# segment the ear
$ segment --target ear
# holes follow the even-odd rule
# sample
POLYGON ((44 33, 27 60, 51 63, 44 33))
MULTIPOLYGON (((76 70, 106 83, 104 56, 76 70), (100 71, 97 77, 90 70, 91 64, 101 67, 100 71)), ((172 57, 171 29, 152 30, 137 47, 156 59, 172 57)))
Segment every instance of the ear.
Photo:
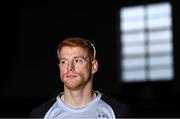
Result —
POLYGON ((97 60, 93 60, 92 63, 92 73, 94 74, 98 69, 98 64, 97 60))
POLYGON ((60 63, 58 63, 58 66, 60 70, 60 63))

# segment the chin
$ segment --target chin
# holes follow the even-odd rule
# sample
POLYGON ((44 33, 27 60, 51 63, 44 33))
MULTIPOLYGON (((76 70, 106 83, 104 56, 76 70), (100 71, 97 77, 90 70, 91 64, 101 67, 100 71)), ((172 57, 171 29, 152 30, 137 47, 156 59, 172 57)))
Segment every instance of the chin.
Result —
POLYGON ((74 82, 68 82, 70 83, 65 83, 64 85, 67 89, 72 90, 76 90, 81 88, 82 87, 82 83, 78 82, 80 83, 74 82))

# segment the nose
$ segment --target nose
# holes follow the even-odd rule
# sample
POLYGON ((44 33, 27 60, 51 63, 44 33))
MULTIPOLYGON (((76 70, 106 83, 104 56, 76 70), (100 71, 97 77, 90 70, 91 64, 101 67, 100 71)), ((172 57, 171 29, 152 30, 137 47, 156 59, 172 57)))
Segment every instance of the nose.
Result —
POLYGON ((68 70, 70 71, 74 70, 74 63, 72 62, 71 61, 68 65, 68 70))

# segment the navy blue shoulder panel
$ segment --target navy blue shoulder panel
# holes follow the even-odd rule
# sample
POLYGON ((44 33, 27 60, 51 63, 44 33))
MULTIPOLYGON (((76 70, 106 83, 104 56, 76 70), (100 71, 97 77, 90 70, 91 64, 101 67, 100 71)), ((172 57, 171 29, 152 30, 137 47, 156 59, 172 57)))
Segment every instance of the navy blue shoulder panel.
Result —
POLYGON ((44 118, 45 115, 51 107, 56 101, 56 98, 53 98, 53 99, 45 103, 44 103, 38 107, 33 109, 29 116, 29 118, 44 118))
POLYGON ((113 110, 115 114, 116 118, 130 118, 130 113, 128 108, 126 104, 123 103, 118 100, 107 96, 103 94, 101 99, 106 102, 110 107, 111 105, 111 107, 113 110))

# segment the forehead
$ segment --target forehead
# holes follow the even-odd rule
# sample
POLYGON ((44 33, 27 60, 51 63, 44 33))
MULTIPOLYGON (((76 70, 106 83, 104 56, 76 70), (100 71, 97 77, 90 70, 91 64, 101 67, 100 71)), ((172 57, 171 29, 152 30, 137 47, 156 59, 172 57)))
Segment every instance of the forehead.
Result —
POLYGON ((67 57, 73 56, 71 57, 80 56, 87 56, 87 50, 83 49, 85 48, 79 47, 75 47, 63 46, 61 49, 60 53, 60 57, 64 57, 69 56, 67 57))

